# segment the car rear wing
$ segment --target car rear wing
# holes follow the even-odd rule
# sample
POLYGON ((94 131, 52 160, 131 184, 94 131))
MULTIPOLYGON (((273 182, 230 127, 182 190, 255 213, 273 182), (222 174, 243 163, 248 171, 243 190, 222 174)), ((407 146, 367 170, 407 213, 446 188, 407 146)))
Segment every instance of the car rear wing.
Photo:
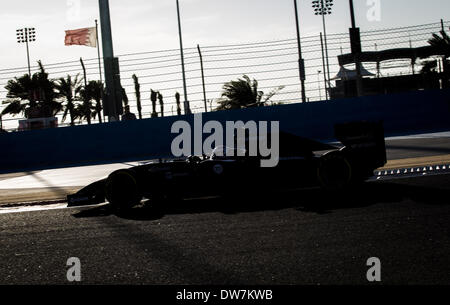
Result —
POLYGON ((387 161, 384 131, 382 122, 367 122, 354 122, 335 125, 335 136, 345 147, 344 149, 368 165, 370 164, 374 169, 385 165, 387 161))

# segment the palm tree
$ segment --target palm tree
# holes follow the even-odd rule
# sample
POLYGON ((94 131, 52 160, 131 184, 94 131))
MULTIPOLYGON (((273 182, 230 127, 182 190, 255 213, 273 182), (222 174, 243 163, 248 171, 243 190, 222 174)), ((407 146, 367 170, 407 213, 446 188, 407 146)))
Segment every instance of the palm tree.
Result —
POLYGON ((85 86, 81 86, 77 88, 77 92, 79 96, 78 100, 82 102, 78 104, 75 109, 75 119, 79 119, 80 124, 83 120, 87 120, 88 125, 91 125, 95 112, 95 107, 92 103, 93 98, 88 84, 85 86))
POLYGON ((443 56, 444 54, 446 58, 450 56, 450 38, 446 32, 444 31, 440 31, 440 37, 438 34, 434 33, 432 34, 432 38, 429 39, 428 42, 430 45, 441 49, 443 52, 443 56))
MULTIPOLYGON (((445 75, 441 77, 443 87, 446 88, 450 86, 449 79, 448 75, 450 71, 450 62, 447 57, 450 57, 450 38, 448 34, 443 30, 441 30, 439 35, 435 33, 432 34, 432 38, 429 39, 428 42, 430 45, 437 49, 442 56, 442 70, 445 75)), ((420 73, 424 74, 435 73, 437 72, 438 63, 439 59, 434 59, 430 60, 426 60, 422 62, 422 68, 420 73)))
MULTIPOLYGON (((432 34, 432 38, 428 39, 428 43, 440 51, 442 55, 443 71, 445 72, 449 71, 450 65, 448 58, 450 55, 450 37, 446 32, 442 30, 439 35, 435 33, 432 34)), ((437 60, 425 60, 422 64, 422 68, 421 73, 425 73, 436 72, 437 64, 438 66, 437 60)))
POLYGON ((63 110, 63 106, 62 103, 56 100, 61 96, 55 91, 56 83, 54 80, 49 79, 49 75, 45 71, 44 67, 41 61, 38 61, 40 71, 37 75, 38 98, 41 117, 52 117, 56 116, 59 112, 63 110))
POLYGON ((46 73, 41 61, 38 61, 40 71, 31 76, 26 74, 21 77, 9 80, 5 88, 8 91, 7 98, 3 103, 9 105, 2 111, 1 115, 10 114, 14 116, 23 112, 26 118, 50 117, 54 116, 63 109, 62 103, 57 102, 59 95, 55 89, 55 81, 48 78, 48 74, 46 73))
POLYGON ((180 93, 178 92, 176 92, 175 96, 176 100, 177 110, 177 115, 180 116, 182 115, 181 104, 180 97, 181 99, 180 93))
POLYGON ((258 91, 258 83, 254 78, 253 82, 247 75, 244 75, 242 79, 238 79, 237 81, 231 81, 227 83, 223 86, 223 90, 222 97, 218 102, 220 106, 216 110, 222 110, 239 109, 244 108, 265 106, 275 94, 284 88, 284 86, 280 86, 265 96, 263 91, 258 91))
POLYGON ((140 86, 138 78, 134 73, 132 77, 134 81, 136 99, 137 103, 137 108, 139 119, 142 119, 142 112, 141 97, 140 86))
POLYGON ((94 119, 96 115, 97 116, 100 124, 103 123, 102 118, 102 113, 103 109, 102 102, 103 98, 105 95, 103 83, 100 81, 91 81, 90 83, 92 90, 91 92, 94 99, 96 101, 94 119))
POLYGON ((129 100, 125 89, 122 86, 121 92, 122 90, 122 101, 124 106, 128 106, 129 104, 129 100))
POLYGON ((104 95, 104 88, 102 82, 98 81, 90 81, 87 85, 87 89, 89 93, 89 96, 91 99, 96 101, 92 115, 94 119, 98 116, 98 118, 100 125, 103 121, 102 120, 102 112, 103 108, 101 102, 104 95))
POLYGON ((164 105, 163 96, 162 94, 158 92, 158 99, 161 109, 161 117, 164 117, 164 105))
POLYGON ((75 90, 79 87, 81 79, 78 79, 78 75, 74 76, 76 77, 72 81, 72 77, 68 74, 66 78, 61 78, 56 82, 55 88, 59 95, 65 98, 67 103, 64 112, 62 120, 65 121, 69 113, 70 117, 70 125, 73 126, 75 125, 75 106, 74 102, 76 97, 75 96, 75 90))
POLYGON ((151 90, 151 98, 150 98, 152 103, 152 107, 153 111, 152 112, 151 117, 154 118, 158 117, 158 113, 156 111, 156 104, 157 100, 158 92, 151 90))

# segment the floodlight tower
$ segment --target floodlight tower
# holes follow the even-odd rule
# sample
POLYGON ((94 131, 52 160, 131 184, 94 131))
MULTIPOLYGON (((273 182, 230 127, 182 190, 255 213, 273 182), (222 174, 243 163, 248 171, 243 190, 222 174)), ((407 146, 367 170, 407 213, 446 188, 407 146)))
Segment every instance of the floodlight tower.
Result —
POLYGON ((323 28, 324 36, 325 50, 325 54, 327 66, 327 71, 324 71, 324 76, 326 72, 328 88, 330 88, 330 79, 329 58, 328 54, 327 37, 326 26, 325 15, 331 15, 332 12, 333 0, 313 0, 312 2, 312 6, 316 15, 321 15, 322 17, 323 28))
POLYGON ((27 54, 28 70, 30 78, 31 76, 30 57, 29 52, 29 42, 35 42, 36 40, 36 33, 35 28, 22 28, 24 29, 19 29, 16 31, 17 37, 17 42, 20 43, 26 43, 27 54))

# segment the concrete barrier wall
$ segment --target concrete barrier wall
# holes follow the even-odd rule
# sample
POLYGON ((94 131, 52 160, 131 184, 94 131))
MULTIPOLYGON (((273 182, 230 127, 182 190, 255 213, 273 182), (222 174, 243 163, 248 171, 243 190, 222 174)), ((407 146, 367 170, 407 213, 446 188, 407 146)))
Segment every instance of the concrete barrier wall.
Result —
MULTIPOLYGON (((176 120, 185 120, 193 124, 193 116, 183 116, 132 121, 22 132, 18 133, 0 134, 0 173, 7 172, 116 162, 141 160, 171 156, 171 142, 176 135, 170 133, 172 125, 176 120)), ((281 130, 324 141, 333 140, 333 124, 358 120, 383 121, 387 136, 442 131, 450 130, 450 90, 439 90, 367 97, 301 104, 297 104, 229 111, 214 112, 203 115, 203 121, 216 120, 223 123, 227 121, 280 121, 281 130)))

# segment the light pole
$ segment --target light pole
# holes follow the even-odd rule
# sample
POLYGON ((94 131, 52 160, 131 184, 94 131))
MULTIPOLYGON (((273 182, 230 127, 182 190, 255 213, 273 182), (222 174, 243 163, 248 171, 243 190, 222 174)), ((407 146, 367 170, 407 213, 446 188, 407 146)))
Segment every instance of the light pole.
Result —
POLYGON ((301 45, 301 40, 300 33, 299 20, 297 4, 297 0, 294 0, 295 16, 296 20, 297 40, 298 46, 299 62, 300 82, 301 80, 302 101, 303 103, 307 102, 305 88, 306 73, 305 72, 305 64, 304 60, 302 56, 301 45))
POLYGON ((122 96, 122 86, 120 82, 120 72, 119 61, 117 57, 114 57, 111 23, 109 3, 109 0, 99 0, 99 6, 101 27, 104 68, 104 72, 106 89, 106 93, 103 97, 104 115, 108 117, 109 122, 119 121, 120 117, 123 113, 122 96))
POLYGON ((323 71, 319 70, 317 71, 318 75, 318 85, 319 97, 319 101, 320 101, 322 100, 321 95, 320 79, 320 73, 323 71))
POLYGON ((184 53, 182 36, 181 21, 180 13, 179 2, 180 1, 176 0, 177 9, 178 23, 179 34, 180 46, 181 57, 182 69, 183 84, 184 94, 184 102, 185 114, 191 114, 191 111, 190 106, 188 100, 187 94, 186 75, 185 70, 184 53))
POLYGON ((325 72, 327 76, 327 80, 328 88, 330 88, 330 79, 329 58, 328 54, 327 37, 325 15, 330 15, 332 12, 333 0, 313 0, 312 2, 312 6, 314 9, 315 15, 321 15, 322 17, 323 29, 324 34, 325 52, 326 62, 327 66, 327 70, 323 72, 325 76, 325 72))
POLYGON ((325 95, 326 100, 330 99, 329 98, 329 92, 327 89, 327 80, 325 70, 326 72, 326 67, 324 51, 323 35, 321 31, 320 36, 321 47, 322 59, 323 68, 324 74, 323 72, 324 77, 324 81, 325 95))
POLYGON ((351 26, 350 30, 351 50, 355 60, 356 71, 357 77, 356 81, 357 93, 357 97, 362 96, 363 92, 362 84, 361 67, 360 60, 359 58, 361 54, 362 50, 361 44, 360 29, 356 27, 356 24, 354 10, 353 0, 349 0, 351 20, 352 28, 351 26))
POLYGON ((27 54, 28 68, 29 76, 31 77, 30 57, 29 52, 29 42, 33 42, 36 41, 36 33, 35 28, 22 28, 24 29, 19 29, 16 31, 17 37, 17 42, 20 43, 24 43, 26 44, 27 54))
POLYGON ((199 55, 201 67, 202 83, 203 90, 204 100, 205 113, 209 112, 208 111, 207 105, 206 90, 205 80, 204 69, 202 53, 199 45, 197 45, 197 47, 199 55))

